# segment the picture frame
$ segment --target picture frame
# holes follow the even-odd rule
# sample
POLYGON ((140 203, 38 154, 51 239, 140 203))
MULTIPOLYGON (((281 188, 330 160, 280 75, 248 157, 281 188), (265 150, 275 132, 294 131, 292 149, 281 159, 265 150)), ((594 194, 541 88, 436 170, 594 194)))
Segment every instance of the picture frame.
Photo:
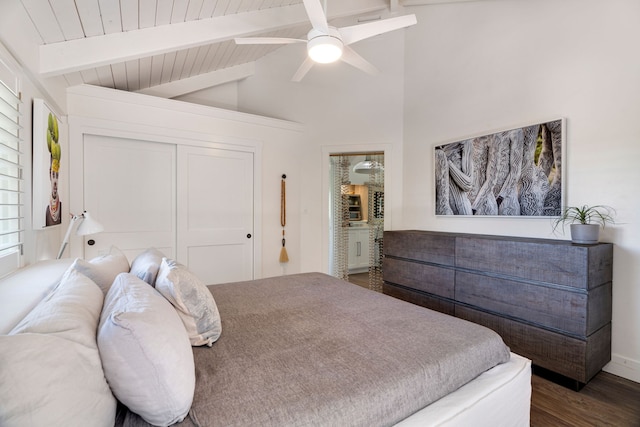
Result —
POLYGON ((435 196, 435 216, 465 216, 558 217, 564 204, 564 191, 566 132, 565 118, 559 118, 470 137, 434 146, 435 196))
POLYGON ((61 155, 59 119, 43 99, 33 99, 33 142, 32 146, 33 160, 32 177, 33 181, 32 212, 33 229, 37 230, 60 225, 62 221, 62 203, 59 192, 60 166, 61 155))

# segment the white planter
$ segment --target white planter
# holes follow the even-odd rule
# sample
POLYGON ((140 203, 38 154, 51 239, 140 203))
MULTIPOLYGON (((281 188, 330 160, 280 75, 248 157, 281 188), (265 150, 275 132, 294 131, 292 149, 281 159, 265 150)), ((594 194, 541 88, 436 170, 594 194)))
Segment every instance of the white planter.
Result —
POLYGON ((595 244, 599 242, 599 237, 600 225, 596 224, 571 224, 570 227, 572 243, 587 244, 595 244))

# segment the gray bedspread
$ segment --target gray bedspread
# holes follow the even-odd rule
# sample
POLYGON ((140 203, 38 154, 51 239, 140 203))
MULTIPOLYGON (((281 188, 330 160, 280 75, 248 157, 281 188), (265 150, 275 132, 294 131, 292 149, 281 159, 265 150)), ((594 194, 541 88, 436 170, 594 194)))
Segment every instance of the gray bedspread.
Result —
MULTIPOLYGON (((488 369, 509 359, 509 350, 495 332, 481 326, 404 302, 319 273, 308 273, 237 283, 210 286, 221 315, 223 327, 222 337, 211 347, 194 348, 196 375, 195 397, 189 416, 181 425, 188 426, 377 426, 392 425, 463 385, 488 369)), ((139 417, 126 411, 119 414, 118 425, 132 426, 147 425, 139 417)))

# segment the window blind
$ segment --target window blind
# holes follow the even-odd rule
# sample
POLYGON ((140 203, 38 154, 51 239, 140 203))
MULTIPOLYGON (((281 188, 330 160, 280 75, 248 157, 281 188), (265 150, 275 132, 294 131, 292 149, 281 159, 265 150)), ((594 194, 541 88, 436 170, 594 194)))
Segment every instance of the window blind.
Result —
POLYGON ((24 229, 24 201, 23 160, 21 132, 22 128, 20 124, 21 114, 21 97, 18 87, 18 80, 14 73, 0 61, 0 68, 2 68, 0 75, 0 276, 18 267, 22 249, 24 229))

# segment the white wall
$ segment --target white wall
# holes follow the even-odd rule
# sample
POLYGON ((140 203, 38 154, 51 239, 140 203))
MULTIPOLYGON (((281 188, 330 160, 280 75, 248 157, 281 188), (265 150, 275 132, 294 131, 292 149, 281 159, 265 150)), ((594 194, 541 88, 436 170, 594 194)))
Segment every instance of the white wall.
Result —
POLYGON ((174 98, 175 100, 210 106, 230 110, 237 110, 237 82, 233 82, 179 96, 174 98))
POLYGON ((238 110, 304 123, 306 128, 301 138, 303 146, 299 160, 302 175, 291 178, 299 181, 302 189, 301 200, 301 227, 299 237, 302 253, 294 255, 302 258, 302 271, 328 271, 328 183, 328 161, 330 153, 385 149, 385 163, 394 165, 386 177, 385 189, 386 225, 399 224, 401 219, 401 168, 403 107, 403 33, 399 31, 363 41, 352 46, 356 51, 380 69, 380 75, 371 76, 343 63, 315 66, 299 84, 289 81, 307 54, 303 46, 291 45, 278 50, 257 62, 255 75, 239 83, 238 110))
POLYGON ((560 117, 567 119, 566 176, 566 204, 606 204, 616 208, 618 225, 605 228, 602 240, 614 243, 613 313, 612 361, 605 370, 640 382, 640 226, 637 221, 640 204, 637 187, 640 177, 640 78, 640 55, 636 54, 640 37, 640 2, 633 0, 538 0, 482 1, 415 7, 419 25, 408 31, 406 43, 404 170, 404 228, 565 239, 569 236, 553 236, 549 219, 448 218, 434 217, 434 175, 432 166, 433 146, 440 143, 560 117))
POLYGON ((24 142, 22 159, 24 167, 23 172, 24 183, 23 188, 25 192, 24 200, 25 204, 23 211, 25 218, 23 222, 23 234, 24 250, 21 262, 25 265, 30 264, 38 260, 55 258, 57 254, 68 220, 64 209, 68 200, 67 186, 68 176, 67 126, 60 110, 53 110, 61 120, 60 125, 60 143, 62 148, 61 169, 59 185, 60 199, 63 204, 63 222, 62 226, 49 227, 43 230, 34 230, 32 223, 32 131, 33 127, 32 114, 33 98, 44 99, 53 108, 54 103, 33 83, 13 56, 0 40, 0 59, 20 78, 20 88, 22 102, 20 124, 22 128, 20 134, 24 142))

